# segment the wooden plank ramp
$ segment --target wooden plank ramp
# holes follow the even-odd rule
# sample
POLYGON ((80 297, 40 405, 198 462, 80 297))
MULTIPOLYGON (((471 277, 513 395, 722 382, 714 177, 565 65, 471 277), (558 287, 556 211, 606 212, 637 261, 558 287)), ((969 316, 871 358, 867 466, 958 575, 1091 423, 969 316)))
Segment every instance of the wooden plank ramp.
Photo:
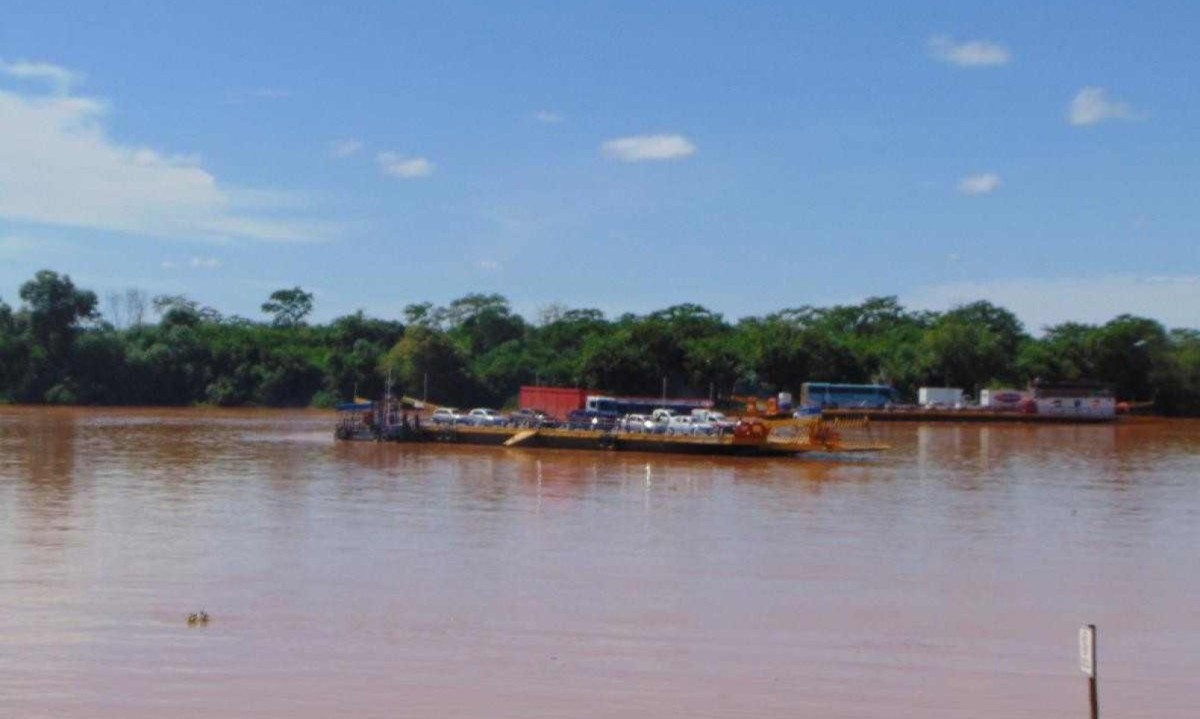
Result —
POLYGON ((530 429, 519 432, 508 439, 503 444, 507 447, 516 446, 525 442, 538 434, 538 429, 530 429))

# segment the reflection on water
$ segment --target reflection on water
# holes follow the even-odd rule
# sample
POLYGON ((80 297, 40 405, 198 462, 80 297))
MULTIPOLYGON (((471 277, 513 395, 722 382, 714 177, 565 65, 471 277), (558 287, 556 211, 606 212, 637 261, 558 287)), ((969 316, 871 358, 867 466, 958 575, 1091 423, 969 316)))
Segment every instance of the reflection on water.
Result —
POLYGON ((1200 704, 1200 611, 1197 602, 1200 536, 1200 423, 1146 422, 1108 426, 879 426, 874 430, 896 447, 888 456, 851 462, 707 458, 486 448, 333 443, 329 417, 316 412, 0 410, 0 717, 397 716, 818 716, 1037 717, 1078 715, 1087 697, 1074 659, 1076 626, 1095 621, 1101 630, 1102 698, 1107 714, 1191 718, 1200 704), (208 627, 187 627, 186 616, 203 608, 214 618, 208 627))

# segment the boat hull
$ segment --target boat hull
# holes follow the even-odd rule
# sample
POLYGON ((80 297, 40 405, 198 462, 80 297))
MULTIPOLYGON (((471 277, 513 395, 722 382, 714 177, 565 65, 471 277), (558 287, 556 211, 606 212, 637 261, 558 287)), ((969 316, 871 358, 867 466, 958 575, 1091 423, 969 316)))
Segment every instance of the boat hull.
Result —
POLYGON ((507 427, 427 426, 415 427, 402 432, 358 433, 336 435, 338 439, 349 441, 392 441, 404 443, 430 443, 617 452, 638 452, 730 456, 792 456, 810 452, 835 452, 870 451, 888 449, 882 445, 838 446, 806 444, 770 439, 765 435, 737 436, 732 434, 689 436, 560 429, 530 429, 507 427))
POLYGON ((550 449, 649 452, 706 455, 779 456, 799 453, 802 449, 780 446, 757 439, 746 440, 729 436, 675 436, 581 430, 547 429, 539 430, 516 444, 510 443, 522 432, 517 428, 476 428, 446 427, 423 429, 415 441, 501 446, 511 446, 550 449))

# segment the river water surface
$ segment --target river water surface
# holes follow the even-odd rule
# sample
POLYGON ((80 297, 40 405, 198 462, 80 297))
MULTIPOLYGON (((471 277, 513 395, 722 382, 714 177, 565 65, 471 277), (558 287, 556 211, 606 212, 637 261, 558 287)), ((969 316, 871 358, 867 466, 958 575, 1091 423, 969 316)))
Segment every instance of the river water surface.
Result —
POLYGON ((1194 718, 1200 709, 1200 422, 1145 422, 1112 426, 881 426, 873 430, 895 450, 873 459, 855 461, 722 459, 514 449, 334 443, 330 415, 307 412, 164 410, 0 410, 0 716, 22 718, 307 717, 1086 717, 1086 681, 1077 664, 1077 630, 1085 622, 1099 625, 1100 705, 1105 716, 1194 718), (210 625, 188 627, 186 615, 204 609, 210 625))

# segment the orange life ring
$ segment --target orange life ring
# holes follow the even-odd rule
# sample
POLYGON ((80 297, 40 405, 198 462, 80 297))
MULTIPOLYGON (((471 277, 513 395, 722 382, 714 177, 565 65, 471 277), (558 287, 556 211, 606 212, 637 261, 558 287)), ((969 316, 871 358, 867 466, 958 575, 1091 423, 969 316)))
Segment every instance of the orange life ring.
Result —
POLYGON ((754 437, 759 438, 765 437, 768 433, 768 428, 763 424, 759 423, 755 423, 749 426, 754 437))

